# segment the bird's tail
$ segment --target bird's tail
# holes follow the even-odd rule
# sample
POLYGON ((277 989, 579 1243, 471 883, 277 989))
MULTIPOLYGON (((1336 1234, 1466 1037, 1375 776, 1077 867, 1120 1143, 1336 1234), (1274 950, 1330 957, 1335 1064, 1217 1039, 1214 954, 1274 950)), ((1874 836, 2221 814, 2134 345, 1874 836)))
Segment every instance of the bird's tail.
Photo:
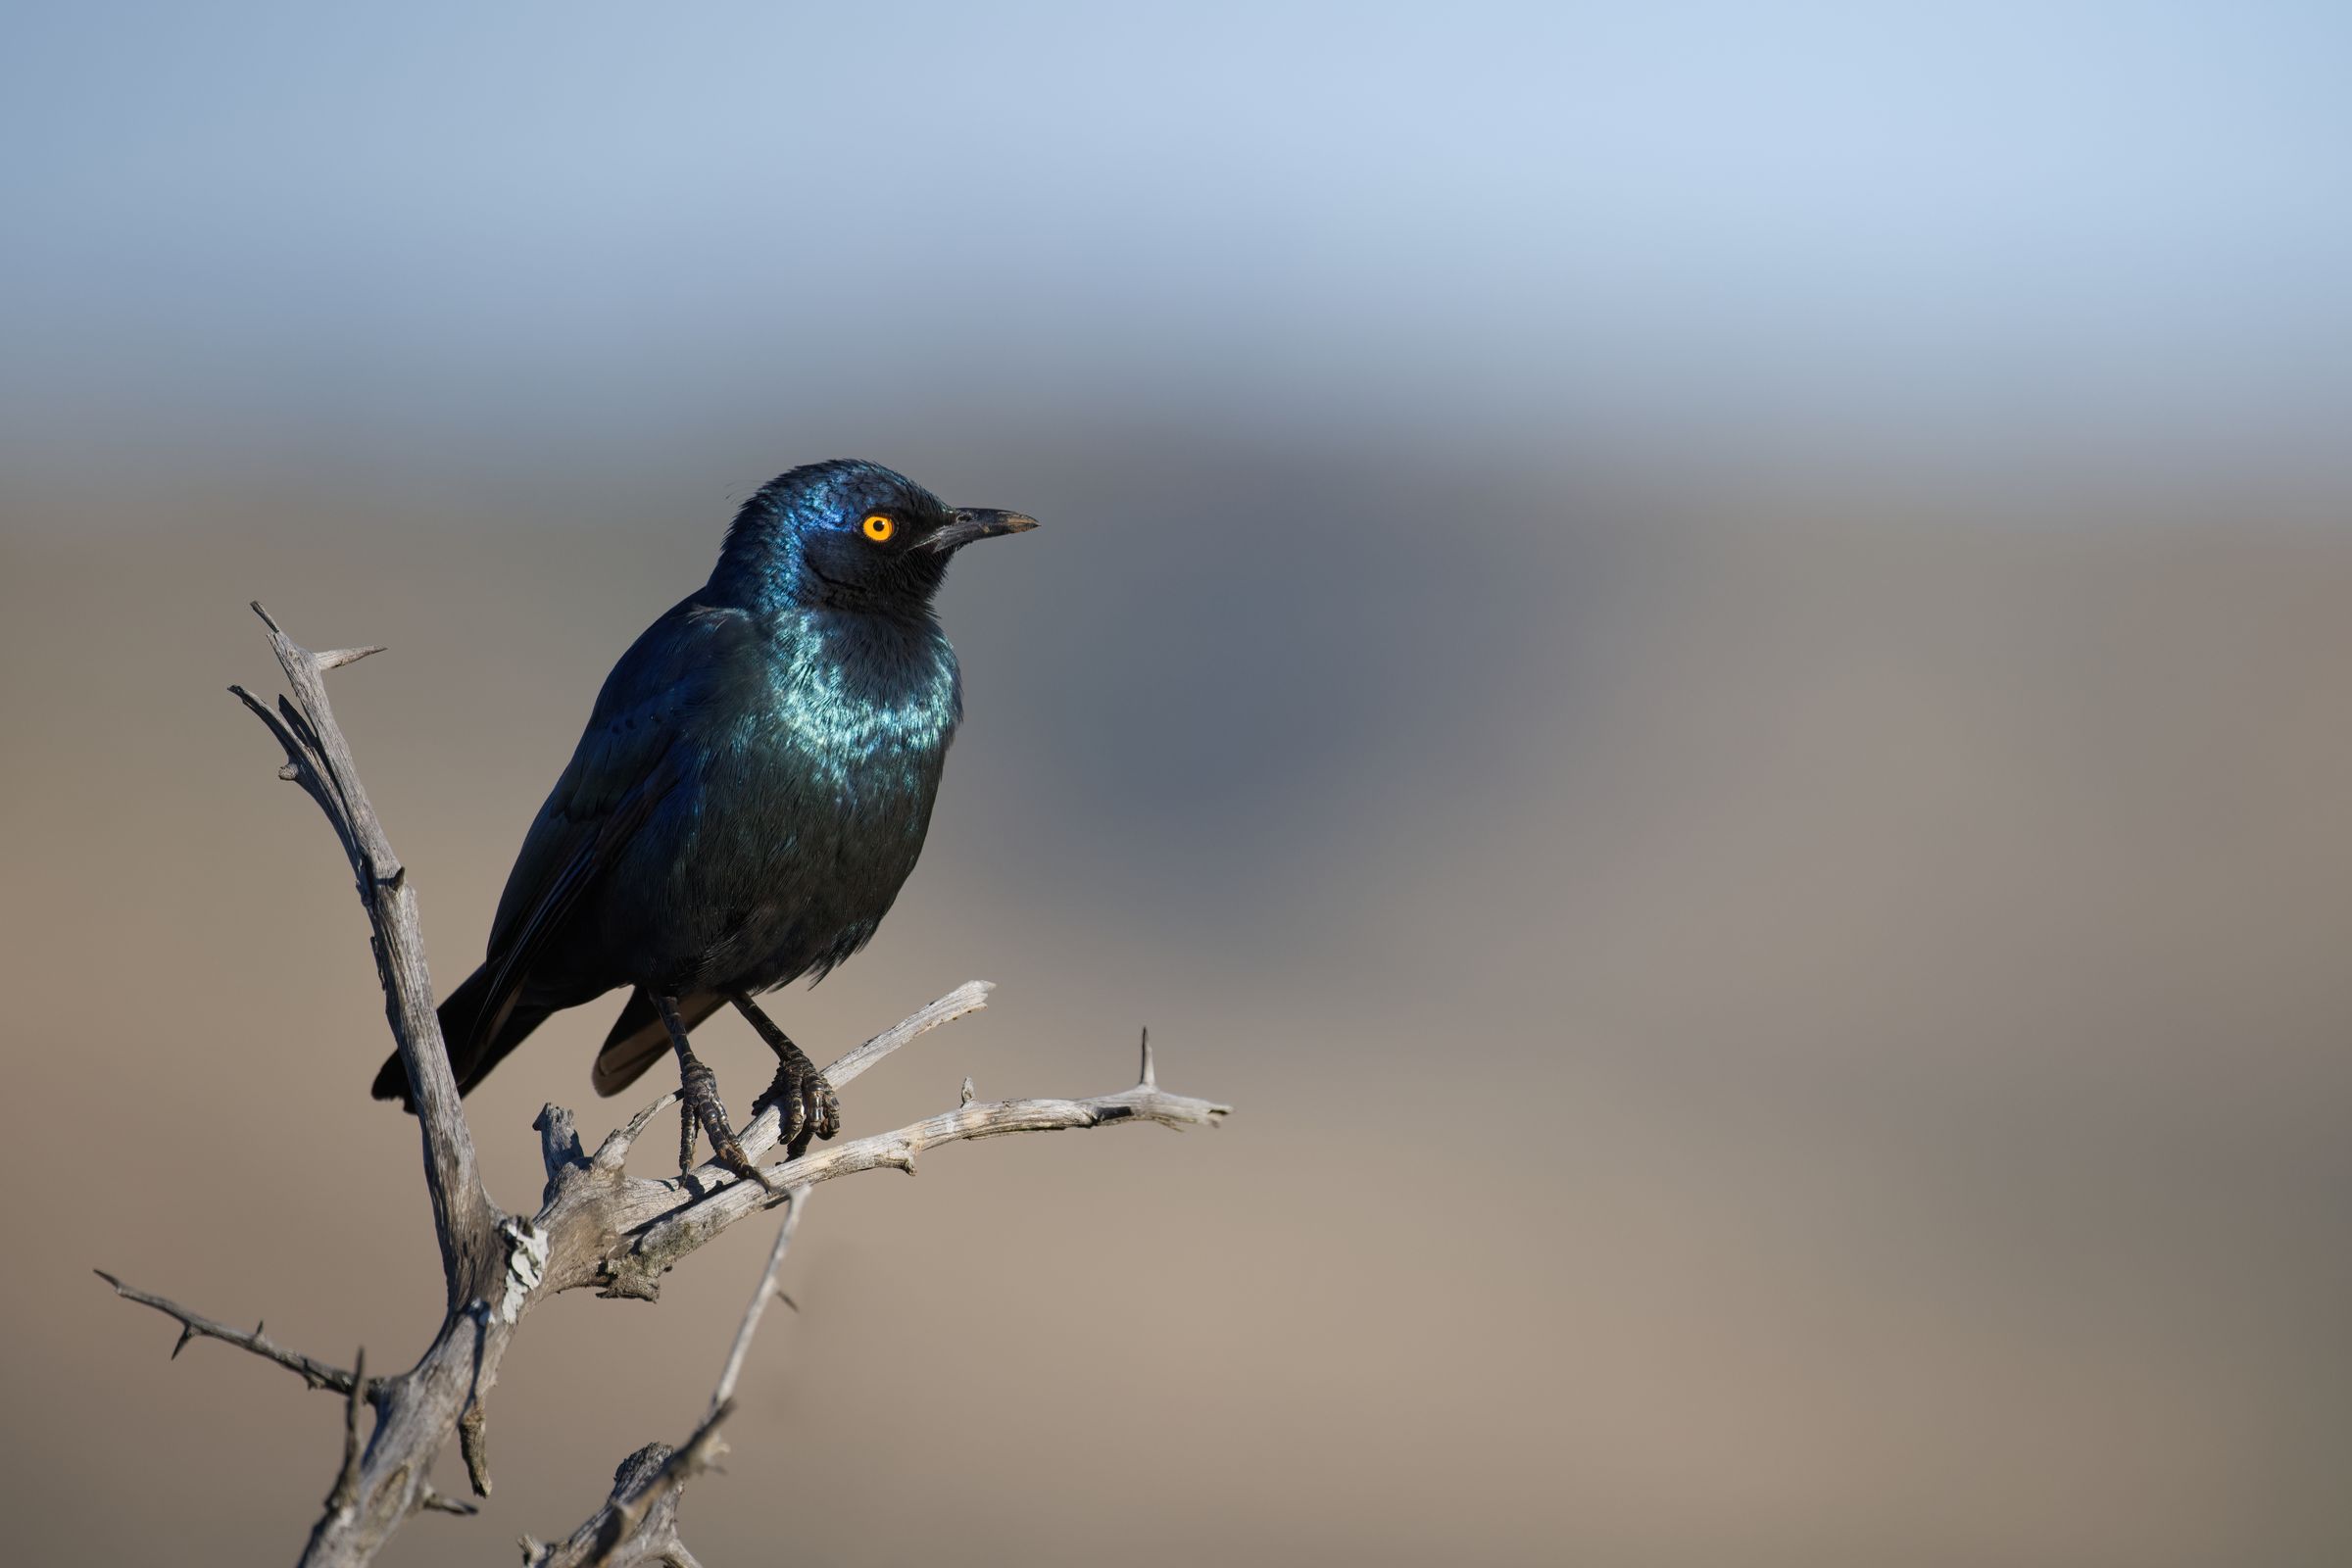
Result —
MULTIPOLYGON (((496 964, 484 964, 441 1004, 438 1012, 441 1033, 450 1054, 451 1067, 461 1094, 470 1091, 555 1010, 518 998, 493 1031, 483 1029, 482 1013, 488 1001, 496 964)), ((414 1110, 406 1069, 397 1052, 380 1068, 371 1087, 375 1100, 399 1100, 407 1109, 414 1110)))
MULTIPOLYGON (((598 1095, 608 1097, 619 1093, 673 1048, 654 999, 643 988, 635 989, 601 1049, 591 1078, 598 1095)), ((725 1004, 725 998, 716 993, 693 993, 678 999, 682 1024, 690 1031, 725 1004)))

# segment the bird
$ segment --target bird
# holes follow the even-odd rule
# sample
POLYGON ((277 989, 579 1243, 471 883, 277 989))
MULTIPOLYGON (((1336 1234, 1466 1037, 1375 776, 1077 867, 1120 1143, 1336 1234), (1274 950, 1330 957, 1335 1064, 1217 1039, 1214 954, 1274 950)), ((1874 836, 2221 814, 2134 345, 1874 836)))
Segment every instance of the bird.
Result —
MULTIPOLYGON (((789 1158, 839 1130, 839 1101, 811 1061, 753 999, 802 977, 817 980, 869 943, 916 863, 925 840, 947 753, 962 716, 960 669, 934 608, 950 560, 966 545, 1037 527, 1020 512, 950 507, 906 476, 868 461, 835 460, 793 468, 760 487, 735 514, 709 580, 651 624, 610 671, 571 758, 528 829, 497 908, 484 960, 437 1008, 459 1091, 469 1092, 550 1016, 626 988, 629 997, 595 1059, 591 1082, 600 1096, 618 1094, 667 1053, 676 1055, 681 1079, 681 1169, 691 1165, 698 1125, 728 1169, 764 1182, 735 1137, 712 1073, 692 1052, 689 1032, 732 1004, 778 1056, 777 1075, 758 1104, 779 1104, 789 1158)), ((415 1105, 404 1063, 395 1054, 374 1078, 373 1097, 415 1105)))

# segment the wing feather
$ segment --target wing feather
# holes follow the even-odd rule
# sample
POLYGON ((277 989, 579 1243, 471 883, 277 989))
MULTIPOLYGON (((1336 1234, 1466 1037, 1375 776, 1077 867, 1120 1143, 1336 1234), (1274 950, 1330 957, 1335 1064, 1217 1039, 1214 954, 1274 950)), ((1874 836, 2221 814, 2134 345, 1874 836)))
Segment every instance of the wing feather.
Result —
POLYGON ((694 747, 679 744, 726 675, 731 646, 753 634, 744 612, 689 598, 650 626, 609 675, 573 756, 535 819, 509 877, 493 926, 487 963, 493 976, 475 1030, 477 1039, 492 1039, 579 906, 662 803, 695 771, 694 747))

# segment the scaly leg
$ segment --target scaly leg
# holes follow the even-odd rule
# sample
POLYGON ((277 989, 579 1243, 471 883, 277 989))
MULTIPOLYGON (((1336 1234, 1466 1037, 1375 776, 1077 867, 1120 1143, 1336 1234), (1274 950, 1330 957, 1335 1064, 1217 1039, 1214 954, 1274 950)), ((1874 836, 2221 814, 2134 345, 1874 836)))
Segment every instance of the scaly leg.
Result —
POLYGON ((689 1044, 688 1033, 674 998, 662 995, 655 1000, 680 1064, 683 1132, 681 1142, 682 1169, 691 1161, 694 1132, 698 1124, 710 1139, 718 1160, 742 1177, 772 1188, 764 1173, 747 1156, 730 1126, 713 1072, 695 1055, 689 1044))
POLYGON ((812 1138, 830 1140, 840 1130, 840 1103, 832 1088, 808 1056, 745 994, 737 993, 729 999, 780 1059, 776 1077, 755 1104, 777 1103, 781 1108, 788 1158, 799 1158, 812 1138))

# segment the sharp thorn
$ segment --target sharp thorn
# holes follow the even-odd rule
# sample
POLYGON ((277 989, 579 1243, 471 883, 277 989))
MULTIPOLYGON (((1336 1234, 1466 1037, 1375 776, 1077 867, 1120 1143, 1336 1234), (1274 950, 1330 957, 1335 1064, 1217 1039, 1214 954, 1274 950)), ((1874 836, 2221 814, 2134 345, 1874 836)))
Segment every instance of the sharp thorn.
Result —
POLYGON ((1141 1076, 1139 1082, 1143 1088, 1157 1089, 1153 1052, 1150 1043, 1149 1030, 1147 1026, 1142 1030, 1141 1043, 1141 1076))
POLYGON ((797 1302, 789 1294, 779 1289, 776 1293, 776 1298, 796 1313, 800 1312, 797 1302))
POLYGON ((185 1347, 195 1336, 195 1331, 192 1325, 183 1324, 182 1330, 169 1357, 175 1360, 185 1347))

